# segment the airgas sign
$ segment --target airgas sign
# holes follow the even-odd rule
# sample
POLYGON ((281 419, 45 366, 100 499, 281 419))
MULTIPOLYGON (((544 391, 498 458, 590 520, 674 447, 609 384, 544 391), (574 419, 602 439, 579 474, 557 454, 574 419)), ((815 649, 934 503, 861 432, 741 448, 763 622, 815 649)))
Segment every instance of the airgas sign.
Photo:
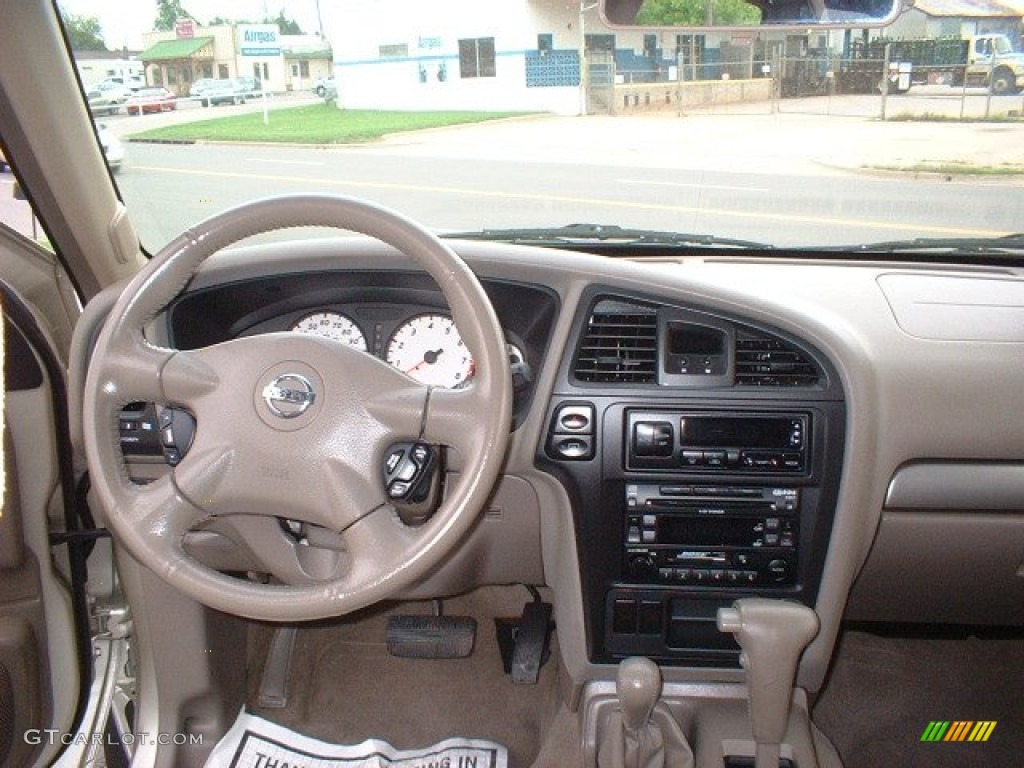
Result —
POLYGON ((281 52, 280 43, 280 33, 277 25, 239 25, 236 30, 238 38, 238 49, 243 56, 249 56, 270 57, 279 56, 281 52))

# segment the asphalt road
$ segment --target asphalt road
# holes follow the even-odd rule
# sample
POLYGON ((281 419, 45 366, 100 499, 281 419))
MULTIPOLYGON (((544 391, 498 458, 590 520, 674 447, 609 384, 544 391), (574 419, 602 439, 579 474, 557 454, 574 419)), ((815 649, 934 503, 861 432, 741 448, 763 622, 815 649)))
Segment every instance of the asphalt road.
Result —
MULTIPOLYGON (((300 191, 360 196, 397 209, 439 230, 462 230, 523 226, 555 226, 579 221, 725 235, 784 245, 845 244, 921 236, 994 236, 1019 230, 1024 219, 1024 188, 1015 179, 948 180, 940 176, 875 175, 819 164, 794 165, 790 173, 781 172, 777 161, 761 172, 710 162, 695 167, 655 165, 648 162, 589 162, 583 173, 576 157, 571 164, 541 153, 482 158, 470 139, 463 141, 412 141, 330 149, 249 145, 162 145, 129 143, 126 164, 118 179, 146 245, 153 249, 210 214, 253 198, 300 191)), ((473 128, 474 138, 487 129, 473 128)))

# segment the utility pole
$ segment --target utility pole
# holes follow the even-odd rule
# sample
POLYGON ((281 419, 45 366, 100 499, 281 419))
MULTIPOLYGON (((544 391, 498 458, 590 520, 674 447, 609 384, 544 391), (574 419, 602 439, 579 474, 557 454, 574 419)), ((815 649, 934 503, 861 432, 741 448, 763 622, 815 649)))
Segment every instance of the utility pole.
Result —
POLYGON ((588 114, 588 89, 589 73, 586 58, 586 36, 585 13, 593 8, 597 7, 597 3, 586 4, 586 0, 580 0, 578 21, 579 35, 580 90, 580 113, 582 117, 588 114))

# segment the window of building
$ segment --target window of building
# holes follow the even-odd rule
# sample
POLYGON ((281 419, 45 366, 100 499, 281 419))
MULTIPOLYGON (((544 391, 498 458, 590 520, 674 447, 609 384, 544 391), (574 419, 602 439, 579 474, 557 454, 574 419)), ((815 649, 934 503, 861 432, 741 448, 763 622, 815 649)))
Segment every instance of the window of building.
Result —
POLYGON ((408 57, 409 52, 408 48, 408 44, 392 44, 388 45, 379 45, 379 58, 403 58, 408 57))
POLYGON ((309 78, 310 74, 309 61, 301 61, 299 64, 299 73, 300 77, 305 78, 309 78))
POLYGON ((201 67, 201 77, 206 78, 213 78, 213 68, 211 63, 204 63, 201 67))
POLYGON ((177 67, 168 66, 166 70, 167 84, 170 85, 176 85, 178 81, 178 72, 177 67))
POLYGON ((592 51, 602 51, 613 52, 615 49, 615 34, 585 34, 585 49, 592 51))
POLYGON ((494 37, 488 38, 465 39, 459 40, 459 52, 460 74, 461 78, 496 77, 496 70, 494 37))
POLYGON ((218 64, 218 78, 225 79, 229 77, 229 70, 228 65, 224 64, 218 64))

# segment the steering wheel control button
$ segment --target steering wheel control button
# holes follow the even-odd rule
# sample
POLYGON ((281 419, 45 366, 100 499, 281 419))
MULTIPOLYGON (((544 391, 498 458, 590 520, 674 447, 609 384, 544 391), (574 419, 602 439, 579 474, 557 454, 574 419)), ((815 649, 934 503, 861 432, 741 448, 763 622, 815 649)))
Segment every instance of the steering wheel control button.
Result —
POLYGON ((282 418, 294 418, 300 416, 308 410, 315 402, 316 396, 312 383, 304 377, 298 374, 286 374, 278 377, 264 388, 263 397, 271 411, 276 415, 282 418))
POLYGON ((407 495, 411 487, 410 483, 408 482, 396 480, 388 485, 388 496, 393 499, 401 499, 407 495))
POLYGON ((441 487, 439 451, 428 443, 398 443, 387 450, 383 468, 383 483, 387 496, 404 522, 410 525, 417 525, 427 520, 433 514, 439 500, 441 487))
POLYGON ((278 431, 290 431, 303 428, 313 421, 322 409, 326 390, 322 377, 309 364, 294 360, 281 362, 264 371, 256 381, 253 396, 253 402, 260 417, 265 424, 278 431))

